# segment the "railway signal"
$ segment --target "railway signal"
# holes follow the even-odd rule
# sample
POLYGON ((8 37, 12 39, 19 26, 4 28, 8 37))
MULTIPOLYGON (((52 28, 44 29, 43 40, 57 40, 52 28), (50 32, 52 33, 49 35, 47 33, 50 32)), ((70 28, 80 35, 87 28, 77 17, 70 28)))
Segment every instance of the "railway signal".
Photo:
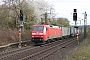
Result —
POLYGON ((78 45, 80 43, 79 40, 79 34, 77 30, 76 34, 76 38, 78 45))
POLYGON ((74 9, 73 14, 73 21, 75 21, 75 25, 76 25, 77 17, 77 9, 74 9))
POLYGON ((21 36, 21 32, 23 25, 23 10, 20 10, 20 23, 21 21, 19 28, 20 28, 19 31, 19 37, 18 35, 19 41, 19 46, 17 47, 21 48, 21 42, 22 44, 21 36))
POLYGON ((76 21, 77 21, 77 13, 73 13, 73 20, 76 21))
POLYGON ((19 46, 17 47, 21 48, 21 42, 22 44, 21 35, 21 29, 20 27, 18 34, 19 42, 19 46))
POLYGON ((23 10, 20 10, 20 21, 23 21, 23 10))

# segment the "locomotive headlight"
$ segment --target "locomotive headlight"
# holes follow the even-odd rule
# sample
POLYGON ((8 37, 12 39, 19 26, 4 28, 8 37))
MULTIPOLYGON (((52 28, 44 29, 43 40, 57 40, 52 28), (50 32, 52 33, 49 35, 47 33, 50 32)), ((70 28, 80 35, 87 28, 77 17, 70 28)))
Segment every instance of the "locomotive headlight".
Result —
POLYGON ((34 37, 33 35, 32 37, 34 37))
POLYGON ((41 37, 43 37, 42 35, 41 37))

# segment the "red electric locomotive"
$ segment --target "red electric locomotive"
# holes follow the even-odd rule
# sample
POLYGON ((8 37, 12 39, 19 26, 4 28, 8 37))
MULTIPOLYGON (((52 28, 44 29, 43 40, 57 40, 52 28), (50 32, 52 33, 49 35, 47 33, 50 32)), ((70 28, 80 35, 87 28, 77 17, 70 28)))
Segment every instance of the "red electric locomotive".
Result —
POLYGON ((32 29, 31 37, 32 37, 31 41, 35 43, 46 42, 50 40, 56 38, 54 39, 58 38, 61 38, 62 36, 62 32, 60 27, 51 25, 34 25, 32 29))

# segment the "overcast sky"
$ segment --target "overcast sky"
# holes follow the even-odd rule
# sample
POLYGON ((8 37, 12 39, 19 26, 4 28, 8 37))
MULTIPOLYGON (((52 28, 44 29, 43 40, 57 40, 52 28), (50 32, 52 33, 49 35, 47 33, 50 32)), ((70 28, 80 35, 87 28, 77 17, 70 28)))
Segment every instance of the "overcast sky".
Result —
MULTIPOLYGON (((78 18, 77 19, 79 20, 84 19, 84 15, 83 12, 84 14, 86 10, 87 16, 87 24, 89 24, 90 26, 90 21, 89 23, 90 17, 90 6, 89 8, 90 4, 90 0, 46 0, 48 3, 54 5, 55 12, 59 14, 56 16, 60 17, 64 17, 69 19, 71 25, 74 25, 73 16, 72 12, 73 14, 73 9, 77 9, 77 13, 78 15, 77 14, 78 18)), ((82 20, 81 22, 83 26, 84 22, 84 21, 82 20)), ((80 21, 77 21, 77 23, 80 23, 80 21)))

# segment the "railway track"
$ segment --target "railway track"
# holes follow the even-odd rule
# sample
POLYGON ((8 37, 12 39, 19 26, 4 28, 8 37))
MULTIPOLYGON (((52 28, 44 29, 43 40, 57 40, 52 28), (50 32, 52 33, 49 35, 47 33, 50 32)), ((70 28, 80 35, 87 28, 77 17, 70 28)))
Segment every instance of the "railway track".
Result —
POLYGON ((26 47, 22 48, 21 48, 9 51, 0 53, 0 60, 2 59, 2 60, 10 56, 13 56, 24 52, 31 48, 31 46, 26 47))
POLYGON ((75 40, 71 40, 73 41, 69 40, 62 43, 58 44, 57 44, 48 48, 46 48, 43 50, 38 52, 25 57, 21 59, 18 60, 41 60, 49 56, 50 55, 51 55, 57 51, 61 49, 74 42, 75 42, 75 40))
POLYGON ((69 38, 67 39, 62 40, 64 41, 60 41, 60 40, 53 43, 43 45, 39 46, 31 47, 26 47, 14 50, 8 52, 4 52, 0 54, 0 60, 41 60, 54 53, 59 50, 63 48, 71 43, 75 42, 76 41, 75 38, 69 38))

